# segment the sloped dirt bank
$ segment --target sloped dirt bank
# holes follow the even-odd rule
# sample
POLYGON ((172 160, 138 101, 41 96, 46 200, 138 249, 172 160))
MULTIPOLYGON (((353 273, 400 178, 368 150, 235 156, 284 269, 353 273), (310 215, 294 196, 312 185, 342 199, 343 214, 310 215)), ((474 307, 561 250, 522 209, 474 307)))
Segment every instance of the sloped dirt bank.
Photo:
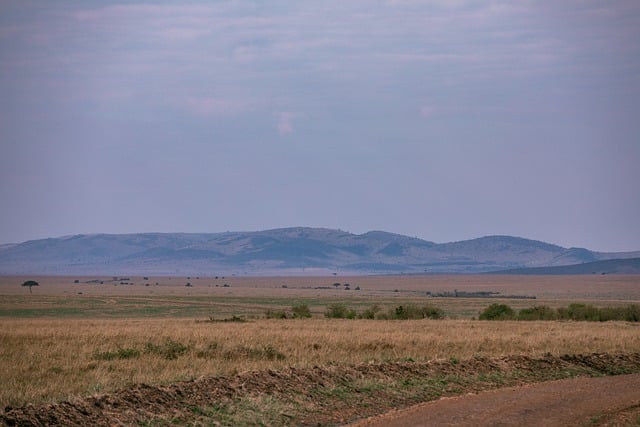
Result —
POLYGON ((29 405, 19 408, 6 408, 0 416, 0 421, 5 425, 33 426, 60 425, 70 426, 157 425, 205 423, 209 425, 248 425, 262 423, 269 425, 339 425, 383 413, 393 408, 403 407, 448 396, 557 379, 635 373, 640 372, 640 353, 626 354, 599 354, 532 357, 512 356, 490 359, 481 357, 460 361, 453 359, 420 363, 416 362, 381 363, 352 366, 327 366, 308 368, 291 368, 280 371, 249 372, 233 376, 204 378, 162 386, 138 385, 109 394, 42 406, 29 405))

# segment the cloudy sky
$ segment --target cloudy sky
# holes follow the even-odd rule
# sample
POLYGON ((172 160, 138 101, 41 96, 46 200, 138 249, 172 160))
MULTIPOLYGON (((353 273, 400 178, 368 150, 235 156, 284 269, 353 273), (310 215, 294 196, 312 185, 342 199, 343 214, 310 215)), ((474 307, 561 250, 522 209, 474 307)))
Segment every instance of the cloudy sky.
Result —
POLYGON ((249 0, 116 2, 0 0, 0 243, 81 233, 117 233, 158 231, 207 232, 254 230, 291 226, 323 226, 358 233, 380 229, 443 243, 499 233, 606 251, 640 250, 640 4, 637 0, 493 1, 461 0, 249 0))

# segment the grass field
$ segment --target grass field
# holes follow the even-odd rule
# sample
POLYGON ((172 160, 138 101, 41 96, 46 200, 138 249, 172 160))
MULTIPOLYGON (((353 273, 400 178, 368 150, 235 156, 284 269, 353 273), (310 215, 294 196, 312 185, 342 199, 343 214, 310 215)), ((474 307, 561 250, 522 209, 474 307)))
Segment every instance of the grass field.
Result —
POLYGON ((566 354, 601 352, 640 352, 640 325, 626 322, 494 322, 473 320, 482 309, 494 302, 504 302, 517 309, 542 304, 558 307, 578 301, 604 307, 640 302, 640 276, 515 277, 511 276, 391 276, 387 277, 274 278, 129 278, 112 282, 113 278, 0 277, 0 406, 50 402, 115 390, 136 383, 161 384, 204 376, 224 375, 251 370, 354 364, 367 362, 446 359, 455 360, 480 356, 566 354), (359 311, 374 304, 389 307, 410 303, 435 305, 445 310, 446 320, 357 320, 325 319, 323 314, 327 306, 338 301, 359 311), (287 309, 302 302, 311 308, 313 319, 265 320, 266 309, 287 309), (494 291, 497 298, 433 298, 426 294, 428 293, 494 291), (41 285, 30 290, 19 285, 26 279, 36 279, 41 285), (536 296, 536 300, 504 298, 515 295, 536 296), (234 316, 242 317, 246 322, 222 322, 234 316))
POLYGON ((112 277, 24 277, 0 276, 0 317, 107 318, 140 317, 168 318, 185 317, 211 317, 223 318, 234 315, 262 317, 267 309, 285 309, 295 304, 307 303, 315 315, 322 315, 327 305, 338 302, 357 308, 367 307, 375 303, 386 306, 410 303, 428 303, 441 307, 449 318, 473 318, 485 307, 495 301, 506 302, 515 308, 529 307, 535 304, 545 304, 553 307, 564 306, 571 302, 592 303, 598 306, 614 306, 640 302, 640 276, 588 275, 582 276, 412 276, 401 276, 252 278, 248 277, 207 278, 185 277, 127 277, 116 280, 112 277), (494 292, 495 298, 435 298, 428 295, 457 292, 494 292), (19 284, 33 278, 41 284, 30 291, 19 284), (535 299, 503 298, 509 296, 535 297, 535 299), (349 290, 345 290, 345 284, 349 284, 349 290))

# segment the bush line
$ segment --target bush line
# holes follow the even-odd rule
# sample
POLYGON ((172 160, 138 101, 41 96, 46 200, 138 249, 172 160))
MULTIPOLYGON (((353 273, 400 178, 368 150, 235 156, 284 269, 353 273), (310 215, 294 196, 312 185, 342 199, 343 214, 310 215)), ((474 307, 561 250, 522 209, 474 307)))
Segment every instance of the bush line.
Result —
MULTIPOLYGON (((619 307, 606 307, 600 308, 587 304, 573 303, 568 306, 555 309, 545 305, 539 305, 517 311, 506 304, 493 303, 479 314, 479 320, 563 320, 586 321, 617 321, 640 322, 640 305, 632 304, 619 307)), ((387 320, 434 319, 445 319, 445 314, 443 310, 431 305, 424 305, 406 304, 385 310, 380 306, 376 304, 359 312, 341 303, 329 304, 324 313, 324 317, 332 319, 364 319, 387 320)), ((264 316, 269 319, 299 319, 312 317, 309 307, 305 304, 293 306, 290 312, 283 310, 268 310, 264 316)))
POLYGON ((555 309, 545 305, 541 305, 523 309, 517 312, 506 304, 495 304, 491 305, 481 312, 479 318, 481 320, 562 320, 585 321, 596 321, 600 322, 609 321, 621 321, 636 322, 640 321, 640 305, 632 304, 619 307, 607 307, 599 308, 589 304, 585 304, 573 303, 566 307, 562 307, 555 309))

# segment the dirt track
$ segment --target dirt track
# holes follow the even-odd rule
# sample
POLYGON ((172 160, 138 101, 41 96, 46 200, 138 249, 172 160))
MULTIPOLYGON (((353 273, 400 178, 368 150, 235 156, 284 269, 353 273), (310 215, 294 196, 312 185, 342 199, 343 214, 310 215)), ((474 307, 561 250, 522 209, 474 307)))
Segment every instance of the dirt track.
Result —
POLYGON ((402 410, 392 412, 353 424, 352 427, 379 427, 460 426, 505 426, 520 425, 557 426, 580 425, 638 425, 640 408, 640 373, 613 377, 568 379, 483 392, 478 394, 446 398, 418 405, 402 410))

